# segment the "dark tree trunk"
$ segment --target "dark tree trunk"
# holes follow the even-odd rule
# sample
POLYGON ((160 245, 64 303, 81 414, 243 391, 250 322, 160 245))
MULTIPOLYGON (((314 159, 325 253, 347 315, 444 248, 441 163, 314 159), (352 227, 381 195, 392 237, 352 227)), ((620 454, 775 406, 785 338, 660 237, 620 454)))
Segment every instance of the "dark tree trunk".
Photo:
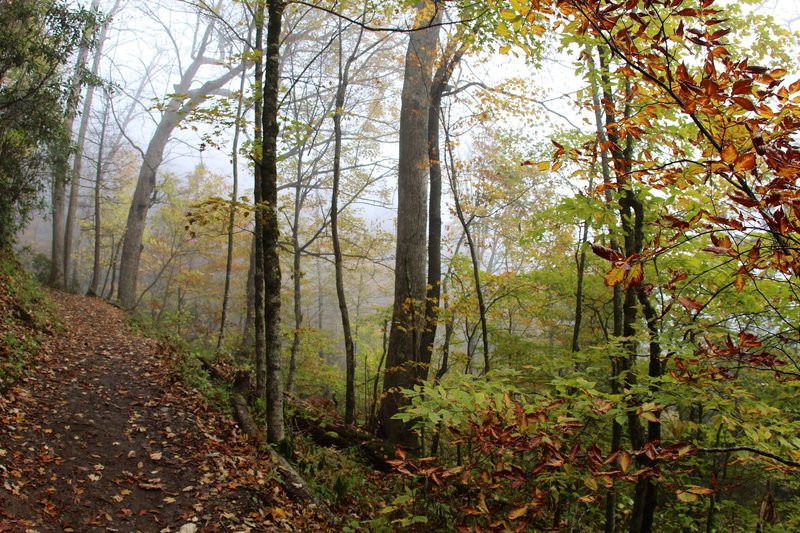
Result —
POLYGON ((263 232, 265 331, 267 379, 267 442, 281 445, 285 440, 283 409, 283 379, 281 369, 281 338, 280 325, 281 297, 281 273, 278 253, 279 237, 277 195, 277 140, 279 132, 278 115, 279 105, 280 41, 283 13, 285 5, 284 0, 269 0, 267 5, 268 19, 266 46, 262 125, 263 129, 261 176, 263 200, 263 232))
POLYGON ((336 289, 345 345, 346 365, 345 424, 355 424, 356 399, 355 394, 355 348, 353 340, 343 278, 343 262, 341 246, 338 230, 339 198, 341 175, 342 130, 342 117, 349 80, 349 71, 357 55, 363 33, 361 31, 348 59, 344 62, 342 50, 342 36, 340 27, 338 54, 339 74, 339 82, 335 98, 334 127, 334 145, 333 182, 331 196, 331 231, 334 259, 336 289))
MULTIPOLYGON (((52 242, 50 284, 57 288, 66 288, 68 280, 64 268, 66 257, 64 246, 66 232, 65 222, 66 210, 66 184, 68 180, 68 156, 65 152, 61 157, 55 169, 52 195, 53 201, 52 242)), ((74 70, 70 85, 64 116, 64 130, 71 140, 82 84, 81 72, 84 68, 90 48, 90 40, 88 36, 84 36, 78 51, 74 70)))
POLYGON ((430 167, 429 218, 428 229, 428 255, 427 290, 425 304, 425 327, 422 333, 419 348, 421 362, 419 379, 427 379, 432 358, 438 323, 439 306, 441 294, 441 248, 442 226, 441 210, 442 174, 439 127, 442 100, 444 91, 456 67, 460 61, 468 46, 466 40, 456 47, 458 37, 453 37, 448 43, 439 66, 433 76, 428 114, 428 148, 430 167))
POLYGON ((401 106, 399 149, 397 236, 393 312, 380 412, 381 430, 386 437, 395 443, 414 448, 419 444, 408 423, 393 418, 408 401, 400 390, 412 387, 418 374, 417 366, 420 360, 419 343, 424 324, 424 303, 426 292, 426 244, 428 171, 430 164, 428 152, 428 112, 430 104, 430 85, 438 40, 439 26, 430 24, 439 20, 441 16, 436 2, 426 1, 418 3, 415 26, 426 28, 411 33, 406 56, 401 106))

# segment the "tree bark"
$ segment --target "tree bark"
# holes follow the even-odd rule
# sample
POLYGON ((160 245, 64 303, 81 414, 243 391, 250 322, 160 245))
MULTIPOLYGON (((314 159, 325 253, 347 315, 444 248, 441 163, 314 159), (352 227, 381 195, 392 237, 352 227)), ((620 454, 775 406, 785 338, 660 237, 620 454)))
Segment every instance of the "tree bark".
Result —
POLYGON ((439 127, 442 97, 453 72, 463 56, 468 46, 468 41, 462 41, 457 47, 458 39, 457 35, 449 40, 442 59, 432 79, 430 103, 428 111, 428 147, 430 170, 429 216, 428 229, 428 264, 425 309, 425 327, 421 336, 419 352, 422 364, 419 369, 421 379, 427 379, 432 358, 438 323, 439 306, 441 294, 441 255, 442 221, 441 215, 442 169, 439 143, 440 143, 439 127))
POLYGON ((101 273, 101 251, 102 237, 101 233, 102 229, 101 218, 101 198, 103 174, 103 155, 107 125, 108 113, 108 106, 104 110, 98 145, 98 151, 95 169, 94 196, 94 252, 92 276, 89 288, 87 292, 87 296, 98 296, 98 291, 101 273))
MULTIPOLYGON (((605 130, 616 176, 616 184, 621 194, 618 204, 625 256, 629 257, 642 251, 644 238, 644 207, 641 200, 636 194, 629 176, 632 167, 633 137, 629 136, 624 141, 619 134, 615 105, 616 100, 612 90, 608 64, 607 52, 602 46, 599 50, 600 69, 604 103, 606 107, 605 120, 605 130)), ((635 369, 637 346, 635 339, 637 315, 642 286, 640 282, 630 284, 624 291, 622 310, 622 334, 625 339, 627 356, 619 359, 621 366, 620 376, 624 381, 624 387, 629 390, 636 386, 637 378, 635 369)), ((634 489, 634 502, 630 522, 630 533, 650 533, 653 529, 653 521, 657 503, 657 487, 653 479, 646 473, 639 476, 634 489)), ((640 451, 648 441, 660 438, 660 422, 650 422, 646 433, 634 408, 630 408, 628 416, 628 432, 632 447, 640 451)), ((651 309, 645 316, 651 333, 649 374, 652 378, 660 375, 660 348, 653 332, 656 328, 655 311, 651 309)), ((629 80, 626 84, 625 104, 623 118, 630 118, 631 107, 628 101, 630 94, 629 80)), ((644 453, 637 456, 638 467, 646 469, 654 464, 644 453)))
POLYGON ((280 323, 281 297, 281 273, 278 252, 279 237, 277 195, 277 140, 279 132, 278 115, 279 103, 280 43, 283 11, 285 7, 284 0, 269 0, 267 7, 268 16, 265 77, 263 100, 263 135, 261 169, 262 190, 264 207, 263 244, 265 297, 264 301, 267 380, 267 442, 282 445, 285 439, 283 409, 283 379, 281 369, 281 338, 280 323))
MULTIPOLYGON (((66 189, 69 155, 63 154, 55 169, 52 195, 53 203, 52 238, 50 284, 56 288, 64 288, 67 284, 66 274, 64 270, 65 254, 64 246, 66 229, 65 225, 66 205, 66 189)), ((90 39, 84 34, 77 56, 66 105, 64 119, 64 130, 71 138, 82 86, 81 72, 86 63, 90 46, 90 39)))
MULTIPOLYGON (((267 385, 264 294, 265 287, 264 276, 264 239, 263 228, 264 222, 262 170, 263 154, 258 150, 254 158, 254 200, 255 204, 254 251, 254 334, 255 348, 254 353, 256 373, 256 394, 259 399, 266 401, 267 393, 267 385)), ((257 58, 255 69, 254 142, 258 144, 263 143, 263 95, 264 73, 263 35, 265 12, 265 0, 259 0, 257 4, 256 16, 256 38, 255 49, 257 58)))
POLYGON ((395 258, 395 284, 393 312, 380 412, 381 431, 391 442, 410 447, 417 447, 417 440, 409 424, 393 418, 407 402, 401 390, 412 387, 418 374, 417 365, 420 360, 419 343, 424 324, 424 301, 426 293, 426 267, 427 185, 430 162, 428 152, 428 111, 430 104, 430 86, 438 41, 439 26, 431 25, 440 19, 441 13, 435 1, 425 0, 416 5, 415 28, 425 28, 411 33, 407 50, 401 104, 399 147, 397 237, 395 258))
MULTIPOLYGON (((64 241, 64 265, 63 270, 65 287, 70 287, 68 280, 72 278, 73 250, 74 235, 77 229, 77 220, 78 200, 80 192, 80 184, 83 160, 83 155, 93 101, 95 88, 93 81, 88 84, 83 104, 80 123, 76 143, 76 150, 74 155, 71 176, 70 191, 66 221, 64 241)), ((102 28, 95 49, 91 72, 92 77, 96 77, 99 70, 99 65, 102 58, 102 51, 108 32, 107 22, 102 28)), ((99 13, 99 0, 93 0, 90 9, 96 17, 99 13)), ((116 10, 119 5, 118 1, 112 10, 116 10)), ((87 39, 92 37, 87 35, 87 39)))
POLYGON ((354 424, 356 407, 355 390, 355 348, 352 334, 343 278, 343 262, 341 246, 338 230, 339 200, 341 172, 342 134, 342 115, 344 111, 345 99, 348 87, 350 69, 357 56, 363 33, 362 29, 348 59, 343 63, 341 24, 339 28, 338 51, 339 81, 335 98, 334 127, 334 151, 330 222, 334 259, 336 289, 345 345, 346 365, 345 415, 344 420, 345 424, 354 424))
POLYGON ((234 134, 231 151, 232 181, 231 201, 228 222, 226 258, 225 278, 221 311, 220 327, 217 342, 216 350, 218 354, 222 351, 225 341, 225 331, 229 307, 230 291, 234 246, 234 228, 237 205, 239 172, 238 171, 238 155, 241 126, 240 118, 242 114, 246 76, 246 72, 243 68, 241 76, 236 110, 234 134))
POLYGON ((155 189, 157 171, 163 159, 164 151, 173 131, 189 113, 209 95, 221 88, 242 71, 244 63, 215 79, 206 82, 197 89, 189 90, 201 67, 209 61, 205 56, 205 52, 212 39, 214 24, 213 20, 207 26, 193 61, 182 74, 181 79, 175 87, 174 96, 170 98, 145 152, 128 215, 120 262, 119 285, 118 294, 120 306, 127 310, 135 307, 138 271, 147 214, 151 205, 152 195, 155 189))

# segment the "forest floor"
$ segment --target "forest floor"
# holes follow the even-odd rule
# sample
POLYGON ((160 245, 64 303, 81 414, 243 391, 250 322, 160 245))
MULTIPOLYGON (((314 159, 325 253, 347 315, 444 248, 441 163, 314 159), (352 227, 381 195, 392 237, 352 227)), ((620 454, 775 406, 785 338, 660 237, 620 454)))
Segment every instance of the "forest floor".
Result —
POLYGON ((0 397, 0 531, 77 531, 172 532, 317 531, 329 529, 313 510, 297 505, 285 495, 267 455, 248 442, 230 419, 208 408, 198 394, 187 389, 175 375, 168 351, 155 341, 132 333, 126 326, 123 312, 97 299, 52 292, 58 307, 64 329, 47 341, 26 379, 0 397))

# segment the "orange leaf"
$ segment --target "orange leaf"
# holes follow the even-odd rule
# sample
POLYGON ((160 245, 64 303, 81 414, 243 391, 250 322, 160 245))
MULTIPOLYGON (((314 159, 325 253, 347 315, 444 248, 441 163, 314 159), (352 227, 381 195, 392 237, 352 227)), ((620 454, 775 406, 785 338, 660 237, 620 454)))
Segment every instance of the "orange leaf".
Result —
POLYGON ((638 285, 643 279, 643 269, 641 263, 635 263, 628 272, 625 278, 625 289, 632 287, 630 286, 638 285))
POLYGON ((756 163, 755 154, 751 152, 740 155, 736 160, 734 166, 734 171, 739 172, 746 171, 750 170, 754 168, 756 163))
POLYGON ((721 155, 723 161, 728 164, 732 164, 736 161, 738 157, 738 153, 734 146, 729 144, 722 150, 721 155))

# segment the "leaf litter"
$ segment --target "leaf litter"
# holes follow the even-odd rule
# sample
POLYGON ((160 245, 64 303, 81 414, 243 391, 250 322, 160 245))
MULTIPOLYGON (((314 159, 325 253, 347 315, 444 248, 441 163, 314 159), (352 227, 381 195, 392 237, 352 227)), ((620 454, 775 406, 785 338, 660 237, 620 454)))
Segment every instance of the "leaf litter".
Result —
POLYGON ((38 355, 36 367, 16 386, 0 397, 0 531, 53 531, 76 532, 114 531, 171 532, 327 531, 331 530, 314 511, 290 501, 277 481, 266 453, 253 447, 230 419, 209 409, 197 394, 183 386, 170 368, 171 351, 156 341, 133 334, 125 326, 123 312, 97 299, 52 292, 52 297, 58 304, 65 331, 47 341, 38 355))

